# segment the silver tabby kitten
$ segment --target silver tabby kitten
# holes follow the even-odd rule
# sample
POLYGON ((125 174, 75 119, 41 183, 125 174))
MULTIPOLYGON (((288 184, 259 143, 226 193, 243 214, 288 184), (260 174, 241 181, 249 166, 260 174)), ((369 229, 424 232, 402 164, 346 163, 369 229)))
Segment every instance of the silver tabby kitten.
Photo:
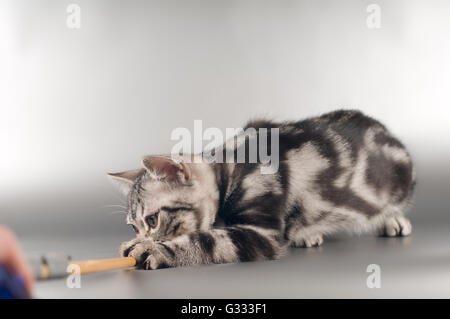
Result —
POLYGON ((251 122, 245 127, 264 128, 279 128, 279 170, 274 174, 261 175, 258 163, 208 163, 202 159, 202 163, 177 162, 166 156, 147 156, 142 160, 143 168, 110 175, 118 183, 128 196, 127 223, 133 226, 137 236, 133 240, 123 243, 120 249, 121 255, 134 257, 142 268, 149 269, 215 263, 225 263, 278 258, 288 246, 307 247, 322 245, 323 237, 340 231, 360 232, 377 230, 380 234, 388 236, 405 236, 411 234, 411 223, 403 216, 411 198, 415 183, 415 173, 411 159, 403 144, 390 134, 382 124, 358 111, 340 110, 302 121, 277 123, 266 121, 251 122))

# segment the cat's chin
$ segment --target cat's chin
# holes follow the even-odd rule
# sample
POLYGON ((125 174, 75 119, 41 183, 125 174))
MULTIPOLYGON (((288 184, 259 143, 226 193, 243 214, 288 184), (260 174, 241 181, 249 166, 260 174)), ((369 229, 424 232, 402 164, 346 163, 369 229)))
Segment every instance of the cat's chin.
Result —
POLYGON ((171 240, 175 238, 174 236, 156 236, 154 237, 148 237, 148 240, 152 240, 156 242, 163 242, 171 240))
POLYGON ((156 242, 160 242, 170 240, 174 238, 174 237, 167 236, 163 236, 156 233, 152 233, 154 234, 150 234, 144 237, 144 240, 148 240, 156 242))

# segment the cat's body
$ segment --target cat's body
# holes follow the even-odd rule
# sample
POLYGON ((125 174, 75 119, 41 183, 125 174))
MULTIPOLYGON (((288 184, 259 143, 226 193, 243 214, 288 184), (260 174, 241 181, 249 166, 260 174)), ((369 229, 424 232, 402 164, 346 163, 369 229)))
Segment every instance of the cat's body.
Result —
POLYGON ((135 257, 143 267, 152 269, 166 267, 211 263, 237 262, 279 257, 288 246, 312 247, 322 244, 324 236, 340 231, 359 232, 376 230, 388 236, 406 236, 411 232, 411 224, 403 215, 411 199, 415 182, 415 173, 409 154, 401 143, 390 134, 383 125, 357 111, 336 111, 322 116, 297 122, 278 123, 263 121, 249 123, 246 127, 263 128, 279 128, 279 169, 273 174, 260 174, 260 163, 177 163, 166 157, 145 157, 143 163, 146 168, 112 175, 116 180, 120 181, 129 197, 130 210, 126 220, 137 229, 137 238, 122 245, 121 254, 135 257))

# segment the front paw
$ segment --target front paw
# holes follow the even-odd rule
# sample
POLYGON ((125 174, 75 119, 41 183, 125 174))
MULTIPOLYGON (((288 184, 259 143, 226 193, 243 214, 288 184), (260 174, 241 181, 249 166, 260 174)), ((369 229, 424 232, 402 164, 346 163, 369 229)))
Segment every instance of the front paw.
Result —
POLYGON ((142 241, 141 239, 135 238, 135 239, 125 242, 123 242, 119 248, 119 255, 123 257, 128 257, 130 252, 134 248, 136 244, 142 241))
POLYGON ((148 240, 137 240, 133 242, 129 242, 122 244, 121 249, 123 252, 122 256, 128 257, 132 257, 136 259, 136 263, 138 268, 149 270, 149 269, 153 269, 164 268, 173 266, 173 262, 170 257, 166 256, 163 252, 164 250, 163 246, 157 243, 152 240, 146 239, 148 240))

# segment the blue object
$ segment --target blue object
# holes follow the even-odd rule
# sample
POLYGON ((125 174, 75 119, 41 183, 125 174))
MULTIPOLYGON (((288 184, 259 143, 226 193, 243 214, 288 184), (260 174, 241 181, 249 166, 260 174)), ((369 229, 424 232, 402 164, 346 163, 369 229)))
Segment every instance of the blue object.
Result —
POLYGON ((0 265, 0 299, 26 299, 30 298, 25 286, 25 279, 20 275, 13 275, 8 271, 6 267, 0 265))

